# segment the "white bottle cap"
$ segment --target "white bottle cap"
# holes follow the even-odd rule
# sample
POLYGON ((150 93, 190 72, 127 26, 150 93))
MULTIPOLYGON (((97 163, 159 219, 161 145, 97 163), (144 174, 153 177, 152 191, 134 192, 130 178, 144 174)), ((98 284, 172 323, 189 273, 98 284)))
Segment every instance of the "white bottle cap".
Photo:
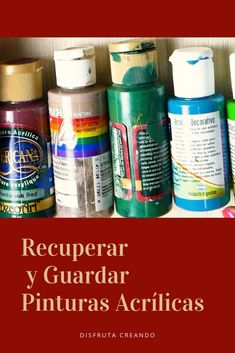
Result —
POLYGON ((89 46, 83 47, 68 48, 64 50, 58 50, 54 52, 54 56, 56 73, 57 86, 70 89, 88 86, 92 85, 96 83, 96 77, 95 54, 95 50, 93 46, 89 46))
POLYGON ((235 99, 235 53, 231 53, 229 58, 230 60, 230 68, 231 82, 233 95, 233 99, 235 99))
POLYGON ((205 47, 191 47, 189 48, 184 48, 175 50, 169 59, 172 64, 173 70, 173 76, 174 90, 175 96, 183 98, 197 98, 209 96, 215 94, 214 69, 214 65, 212 60, 213 54, 212 49, 205 47))

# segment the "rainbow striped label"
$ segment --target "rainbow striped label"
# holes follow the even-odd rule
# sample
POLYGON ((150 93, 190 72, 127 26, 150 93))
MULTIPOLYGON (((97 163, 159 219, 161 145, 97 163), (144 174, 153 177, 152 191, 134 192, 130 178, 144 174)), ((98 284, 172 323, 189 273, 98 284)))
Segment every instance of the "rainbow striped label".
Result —
POLYGON ((50 113, 50 123, 52 142, 52 151, 53 155, 61 157, 80 158, 96 156, 106 152, 110 150, 109 134, 106 114, 96 116, 78 117, 75 116, 71 119, 66 119, 60 116, 56 116, 50 113))

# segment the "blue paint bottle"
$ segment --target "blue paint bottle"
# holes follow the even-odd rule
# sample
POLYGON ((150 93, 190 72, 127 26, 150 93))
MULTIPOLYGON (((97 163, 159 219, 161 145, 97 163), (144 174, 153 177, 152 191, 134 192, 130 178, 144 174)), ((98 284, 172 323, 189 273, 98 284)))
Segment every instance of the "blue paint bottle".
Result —
POLYGON ((213 54, 211 48, 201 47, 176 49, 169 60, 172 64, 173 70, 173 77, 175 97, 168 100, 168 108, 171 130, 171 150, 173 174, 174 196, 176 205, 186 210, 193 211, 208 211, 217 209, 226 205, 230 199, 230 191, 228 157, 228 151, 227 128, 225 114, 224 97, 220 94, 215 94, 213 54))

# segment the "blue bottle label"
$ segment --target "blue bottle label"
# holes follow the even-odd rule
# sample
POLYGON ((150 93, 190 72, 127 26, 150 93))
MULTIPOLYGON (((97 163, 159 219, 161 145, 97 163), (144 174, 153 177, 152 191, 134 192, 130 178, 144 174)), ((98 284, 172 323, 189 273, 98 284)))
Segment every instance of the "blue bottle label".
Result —
POLYGON ((225 194, 225 182, 223 152, 220 113, 217 111, 212 113, 189 115, 186 114, 182 115, 168 113, 171 121, 171 132, 172 136, 171 147, 173 174, 174 192, 175 196, 185 199, 192 200, 201 200, 217 198, 225 194))
POLYGON ((17 217, 34 216, 54 206, 54 193, 51 158, 50 145, 39 136, 37 132, 31 130, 26 126, 21 125, 8 127, 3 125, 0 128, 0 217, 10 216, 17 217))

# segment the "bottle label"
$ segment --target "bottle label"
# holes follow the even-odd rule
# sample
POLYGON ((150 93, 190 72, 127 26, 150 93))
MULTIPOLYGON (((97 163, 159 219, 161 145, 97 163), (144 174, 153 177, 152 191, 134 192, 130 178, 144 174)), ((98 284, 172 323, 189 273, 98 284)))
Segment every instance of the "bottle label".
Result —
POLYGON ((74 158, 91 157, 106 152, 110 150, 108 126, 106 114, 95 116, 85 115, 83 111, 84 116, 78 117, 76 113, 73 114, 73 118, 69 119, 63 118, 63 113, 59 112, 57 117, 54 110, 50 109, 50 124, 52 140, 52 154, 61 157, 69 157, 74 158))
POLYGON ((0 216, 4 217, 8 215, 15 217, 28 217, 37 215, 40 216, 40 212, 44 211, 54 205, 54 201, 53 192, 54 194, 50 145, 45 141, 34 131, 30 130, 27 126, 19 125, 10 127, 5 123, 0 126, 0 216))
POLYGON ((135 180, 136 196, 138 200, 143 202, 148 201, 157 200, 163 198, 169 190, 170 180, 169 146, 167 139, 163 140, 159 143, 152 139, 147 130, 147 125, 142 125, 133 127, 132 132, 133 150, 134 158, 135 180))
POLYGON ((59 205, 67 207, 73 207, 79 209, 83 212, 88 213, 92 213, 93 207, 93 203, 95 212, 98 212, 113 206, 113 187, 112 178, 111 159, 110 152, 106 152, 106 153, 88 158, 82 159, 64 158, 53 156, 54 175, 56 194, 56 200, 59 205), (86 196, 87 192, 90 196, 86 196))
POLYGON ((130 167, 128 147, 127 131, 126 127, 122 124, 116 123, 111 123, 111 133, 112 155, 113 162, 114 184, 114 192, 116 197, 127 200, 132 198, 132 187, 130 167))
POLYGON ((217 111, 211 113, 191 115, 186 114, 184 115, 173 114, 169 113, 169 117, 171 121, 171 132, 172 136, 171 147, 173 170, 174 194, 178 197, 191 200, 201 200, 217 198, 225 194, 225 182, 223 156, 222 135, 221 130, 220 113, 217 111))
POLYGON ((147 125, 139 125, 132 128, 131 127, 132 153, 128 146, 127 128, 122 124, 113 123, 111 130, 114 174, 115 194, 118 197, 124 199, 132 199, 132 185, 136 192, 136 197, 138 201, 143 202, 161 199, 169 192, 170 184, 170 180, 169 147, 167 138, 158 143, 152 139, 147 130, 147 125), (132 155, 133 165, 134 184, 131 180, 131 171, 129 159, 132 155))
POLYGON ((66 207, 72 207, 78 209, 86 215, 105 210, 113 205, 113 187, 109 136, 107 118, 106 114, 95 116, 88 112, 73 113, 73 117, 68 119, 63 117, 63 110, 56 112, 55 109, 50 109, 50 122, 52 141, 53 162, 56 194, 56 200, 59 205, 66 207))
POLYGON ((92 157, 93 171, 94 186, 95 194, 95 203, 96 211, 100 211, 108 208, 112 206, 113 202, 113 190, 112 171, 110 167, 111 165, 111 156, 109 151, 105 153, 98 156, 92 157))
POLYGON ((232 172, 233 182, 234 192, 235 190, 235 121, 233 120, 228 119, 228 126, 229 138, 230 152, 231 160, 232 172))

